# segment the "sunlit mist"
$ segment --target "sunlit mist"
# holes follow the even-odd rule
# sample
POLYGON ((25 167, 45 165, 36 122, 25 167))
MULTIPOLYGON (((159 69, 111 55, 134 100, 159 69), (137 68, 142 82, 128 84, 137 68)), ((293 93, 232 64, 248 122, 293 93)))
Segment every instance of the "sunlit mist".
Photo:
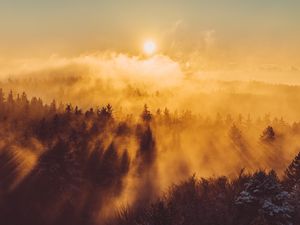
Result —
POLYGON ((300 225, 300 12, 300 0, 225 0, 176 0, 154 1, 133 0, 85 1, 80 0, 28 1, 1 0, 0 19, 0 225, 246 225, 300 225))

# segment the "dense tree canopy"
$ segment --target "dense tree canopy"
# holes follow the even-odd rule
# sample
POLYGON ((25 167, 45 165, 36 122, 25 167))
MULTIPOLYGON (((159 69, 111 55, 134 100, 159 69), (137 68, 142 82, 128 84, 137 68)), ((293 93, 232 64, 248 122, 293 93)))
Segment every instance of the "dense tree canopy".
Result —
POLYGON ((123 225, 144 224, 181 225, 277 225, 300 224, 300 152, 291 163, 285 153, 290 140, 300 138, 300 124, 296 122, 291 125, 281 119, 266 117, 262 119, 222 114, 212 115, 195 115, 190 111, 172 112, 167 109, 158 109, 154 115, 146 104, 141 112, 129 114, 120 114, 110 104, 85 110, 71 104, 58 103, 54 100, 47 104, 37 97, 28 98, 25 93, 15 95, 11 90, 6 96, 0 88, 0 224, 19 225, 102 224, 123 225), (183 163, 187 154, 201 167, 196 176, 190 167, 183 163), (161 178, 169 179, 179 177, 167 191, 163 187, 161 178), (226 168, 232 168, 225 176, 208 177, 218 170, 208 170, 212 167, 222 171, 226 168), (235 164, 231 166, 229 156, 235 164))

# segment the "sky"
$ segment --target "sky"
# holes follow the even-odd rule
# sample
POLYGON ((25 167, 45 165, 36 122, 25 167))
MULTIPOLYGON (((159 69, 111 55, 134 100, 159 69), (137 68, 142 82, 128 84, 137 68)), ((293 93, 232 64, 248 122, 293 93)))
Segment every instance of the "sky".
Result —
POLYGON ((111 51, 134 55, 142 54, 141 47, 144 40, 151 38, 157 43, 158 49, 157 53, 167 55, 176 60, 198 67, 215 70, 225 70, 235 68, 245 68, 252 67, 270 70, 298 70, 300 66, 300 1, 296 0, 180 0, 154 0, 150 1, 138 0, 109 0, 105 1, 87 0, 0 0, 0 60, 36 57, 46 57, 57 55, 66 57, 97 52, 111 51))

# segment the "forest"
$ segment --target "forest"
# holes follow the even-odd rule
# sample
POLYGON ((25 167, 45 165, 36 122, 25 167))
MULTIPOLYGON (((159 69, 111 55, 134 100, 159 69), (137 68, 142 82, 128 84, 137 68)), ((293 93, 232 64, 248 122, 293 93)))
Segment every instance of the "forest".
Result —
POLYGON ((15 225, 61 225, 65 224, 84 225, 195 225, 300 225, 300 123, 286 121, 270 114, 257 117, 241 114, 236 115, 220 113, 204 115, 187 110, 179 111, 172 111, 167 108, 159 109, 150 109, 146 104, 137 112, 127 113, 115 111, 111 104, 85 109, 69 103, 59 103, 55 100, 45 103, 38 97, 28 97, 26 93, 15 93, 11 91, 5 93, 0 89, 0 224, 15 225))
POLYGON ((82 0, 0 0, 0 225, 300 225, 300 103, 300 4, 299 0, 82 0))

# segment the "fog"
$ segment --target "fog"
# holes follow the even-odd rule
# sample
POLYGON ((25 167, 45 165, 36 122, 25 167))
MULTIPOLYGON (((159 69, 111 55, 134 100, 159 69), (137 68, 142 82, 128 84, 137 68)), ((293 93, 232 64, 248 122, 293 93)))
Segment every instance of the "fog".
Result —
MULTIPOLYGON (((117 209, 125 205, 136 207, 150 202, 165 192, 169 186, 195 174, 200 177, 211 177, 225 175, 229 177, 236 177, 242 169, 251 172, 261 169, 273 169, 281 176, 289 163, 300 148, 299 107, 297 103, 300 99, 300 86, 258 81, 211 79, 198 73, 191 73, 181 64, 166 56, 158 55, 149 58, 112 53, 106 53, 69 58, 54 57, 47 60, 27 60, 12 68, 9 74, 2 70, 0 87, 6 92, 1 114, 1 127, 0 158, 4 163, 1 173, 10 173, 0 194, 15 203, 21 201, 20 210, 24 207, 26 196, 35 196, 30 187, 35 185, 42 190, 48 190, 46 177, 55 176, 52 181, 57 188, 48 192, 58 201, 45 198, 49 205, 40 219, 51 218, 60 218, 59 210, 64 208, 69 199, 75 199, 78 204, 71 203, 75 214, 87 213, 90 220, 97 221, 112 217, 117 209), (53 164, 58 166, 51 170, 53 164)), ((42 204, 43 194, 33 200, 42 204)), ((7 215, 12 215, 8 208, 7 215)))
POLYGON ((85 109, 109 103, 113 105, 115 109, 127 111, 126 113, 133 113, 141 110, 145 103, 153 110, 166 107, 174 111, 190 110, 194 113, 208 115, 220 113, 225 114, 230 113, 237 114, 241 113, 256 116, 263 116, 268 113, 278 117, 282 116, 291 121, 298 120, 298 107, 295 103, 298 99, 300 89, 297 85, 297 70, 293 75, 270 70, 260 71, 209 71, 190 70, 185 63, 181 62, 164 55, 155 55, 151 57, 125 55, 120 53, 107 52, 103 53, 85 55, 69 58, 54 56, 47 59, 24 59, 5 64, 0 71, 2 88, 6 91, 12 90, 19 92, 25 91, 30 97, 35 96, 41 97, 44 101, 50 102, 55 98, 58 102, 71 103, 85 109))

